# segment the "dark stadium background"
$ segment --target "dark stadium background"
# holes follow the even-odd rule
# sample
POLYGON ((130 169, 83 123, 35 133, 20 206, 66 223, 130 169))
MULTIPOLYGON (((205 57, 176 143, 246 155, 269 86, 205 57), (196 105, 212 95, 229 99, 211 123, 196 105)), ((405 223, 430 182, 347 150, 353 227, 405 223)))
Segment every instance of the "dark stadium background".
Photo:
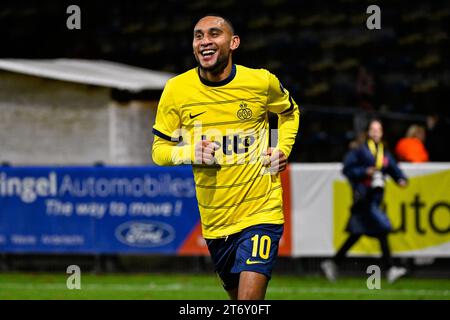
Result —
MULTIPOLYGON (((426 116, 435 113, 441 116, 447 127, 444 131, 447 136, 450 113, 448 106, 450 87, 449 63, 450 43, 449 35, 450 5, 449 1, 359 1, 355 0, 321 1, 254 0, 246 1, 229 0, 217 1, 196 0, 192 1, 45 1, 2 1, 0 13, 1 57, 30 58, 55 58, 59 57, 110 60, 151 69, 180 73, 195 66, 191 46, 192 25, 202 14, 212 12, 226 15, 231 19, 243 41, 235 57, 236 63, 258 68, 263 67, 278 75, 284 86, 289 89, 303 110, 301 127, 291 161, 308 162, 341 161, 351 141, 355 139, 369 117, 377 115, 386 122, 386 140, 391 150, 398 139, 404 135, 408 125, 414 122, 425 125, 426 116), (82 29, 70 31, 66 28, 66 9, 69 4, 79 4, 82 12, 82 29), (372 3, 381 7, 381 30, 367 30, 366 25, 366 9, 372 3), (373 95, 357 91, 357 83, 364 67, 374 80, 373 95)), ((444 156, 433 160, 450 161, 449 151, 444 156)), ((448 141, 443 137, 439 142, 448 141)))
MULTIPOLYGON (((339 162, 371 116, 379 116, 385 123, 387 144, 392 149, 411 123, 426 125, 426 116, 437 113, 444 125, 437 140, 445 150, 444 155, 435 161, 450 161, 450 148, 446 147, 450 132, 450 73, 449 69, 450 45, 450 2, 409 0, 369 1, 346 0, 326 1, 249 0, 135 1, 15 1, 7 0, 0 3, 0 58, 55 58, 104 59, 155 70, 180 73, 195 66, 191 45, 193 24, 205 13, 223 14, 231 19, 242 42, 235 58, 236 63, 255 68, 266 68, 279 77, 284 86, 290 90, 302 110, 300 130, 290 161, 299 162, 339 162), (66 29, 66 7, 71 4, 80 5, 82 14, 82 29, 70 31, 66 29), (366 7, 374 3, 381 7, 381 30, 367 30, 366 25, 366 7), (370 74, 374 82, 373 94, 358 92, 357 85, 363 68, 370 74)), ((133 270, 147 270, 153 267, 159 270, 177 269, 204 270, 208 260, 203 258, 196 259, 178 258, 184 262, 175 265, 169 257, 140 257, 126 261, 133 270)), ((61 258, 56 265, 53 257, 19 256, 14 262, 16 268, 36 270, 67 265, 64 259, 71 262, 71 257, 61 258)), ((317 271, 318 259, 292 261, 288 264, 280 263, 280 271, 317 271)), ((94 265, 105 270, 114 270, 114 257, 78 257, 81 265, 94 265)), ((448 266, 448 261, 437 261, 431 271, 438 273, 448 266)), ((131 93, 115 91, 115 99, 130 99, 131 93)), ((359 267, 351 259, 346 267, 350 269, 359 267)), ((154 94, 148 91, 141 98, 154 94)))

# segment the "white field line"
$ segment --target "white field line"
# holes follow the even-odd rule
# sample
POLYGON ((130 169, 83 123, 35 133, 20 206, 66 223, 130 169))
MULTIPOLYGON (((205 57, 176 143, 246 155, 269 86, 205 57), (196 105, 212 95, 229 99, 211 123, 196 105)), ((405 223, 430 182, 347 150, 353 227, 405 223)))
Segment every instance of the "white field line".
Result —
MULTIPOLYGON (((198 286, 178 284, 158 284, 150 283, 146 285, 114 284, 98 284, 93 283, 85 284, 81 283, 81 290, 68 290, 64 284, 43 284, 21 283, 8 282, 6 283, 0 283, 0 292, 6 290, 66 290, 75 292, 79 292, 84 290, 91 291, 145 291, 151 292, 160 291, 183 291, 212 292, 222 292, 220 285, 214 286, 198 286)), ((450 296, 450 290, 416 289, 418 290, 408 289, 389 289, 371 290, 364 288, 358 289, 354 288, 318 287, 308 287, 304 288, 298 287, 268 287, 268 293, 294 293, 335 294, 362 294, 385 295, 401 295, 408 296, 412 295, 431 296, 450 296)))

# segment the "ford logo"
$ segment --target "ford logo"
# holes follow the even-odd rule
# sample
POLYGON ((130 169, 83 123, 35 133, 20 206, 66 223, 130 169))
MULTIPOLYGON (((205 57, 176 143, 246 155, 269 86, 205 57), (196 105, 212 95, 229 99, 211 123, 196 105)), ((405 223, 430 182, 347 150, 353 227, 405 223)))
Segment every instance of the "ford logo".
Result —
POLYGON ((168 244, 174 240, 175 236, 175 231, 172 226, 165 223, 149 221, 141 222, 132 221, 119 225, 116 229, 115 234, 117 239, 124 244, 135 247, 156 247, 168 244))

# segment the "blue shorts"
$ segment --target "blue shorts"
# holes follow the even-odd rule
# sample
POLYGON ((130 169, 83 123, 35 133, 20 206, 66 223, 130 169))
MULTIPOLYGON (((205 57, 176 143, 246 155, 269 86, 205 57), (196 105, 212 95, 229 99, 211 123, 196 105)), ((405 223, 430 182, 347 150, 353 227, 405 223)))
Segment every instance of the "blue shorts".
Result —
POLYGON ((249 227, 237 233, 230 235, 226 238, 212 239, 206 239, 209 251, 215 266, 215 270, 222 281, 225 290, 230 290, 238 287, 240 271, 251 271, 263 274, 270 279, 272 271, 278 252, 279 242, 283 232, 283 225, 267 224, 261 224, 249 227))

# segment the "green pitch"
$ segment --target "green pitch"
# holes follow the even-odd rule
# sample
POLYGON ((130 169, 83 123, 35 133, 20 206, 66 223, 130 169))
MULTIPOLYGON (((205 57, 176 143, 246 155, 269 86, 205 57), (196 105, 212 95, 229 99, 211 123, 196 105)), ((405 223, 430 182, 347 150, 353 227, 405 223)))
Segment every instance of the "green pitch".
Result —
MULTIPOLYGON (((107 274, 103 275, 81 274, 81 290, 69 290, 66 286, 67 274, 14 273, 0 273, 0 300, 7 299, 167 299, 227 299, 227 295, 222 289, 217 278, 213 275, 165 274, 107 274)), ((288 300, 311 299, 427 299, 443 299, 450 300, 450 279, 421 279, 405 278, 392 285, 382 281, 380 290, 371 290, 367 289, 365 278, 343 278, 334 283, 330 283, 320 277, 303 277, 274 275, 267 293, 267 299, 284 299, 288 300)))

